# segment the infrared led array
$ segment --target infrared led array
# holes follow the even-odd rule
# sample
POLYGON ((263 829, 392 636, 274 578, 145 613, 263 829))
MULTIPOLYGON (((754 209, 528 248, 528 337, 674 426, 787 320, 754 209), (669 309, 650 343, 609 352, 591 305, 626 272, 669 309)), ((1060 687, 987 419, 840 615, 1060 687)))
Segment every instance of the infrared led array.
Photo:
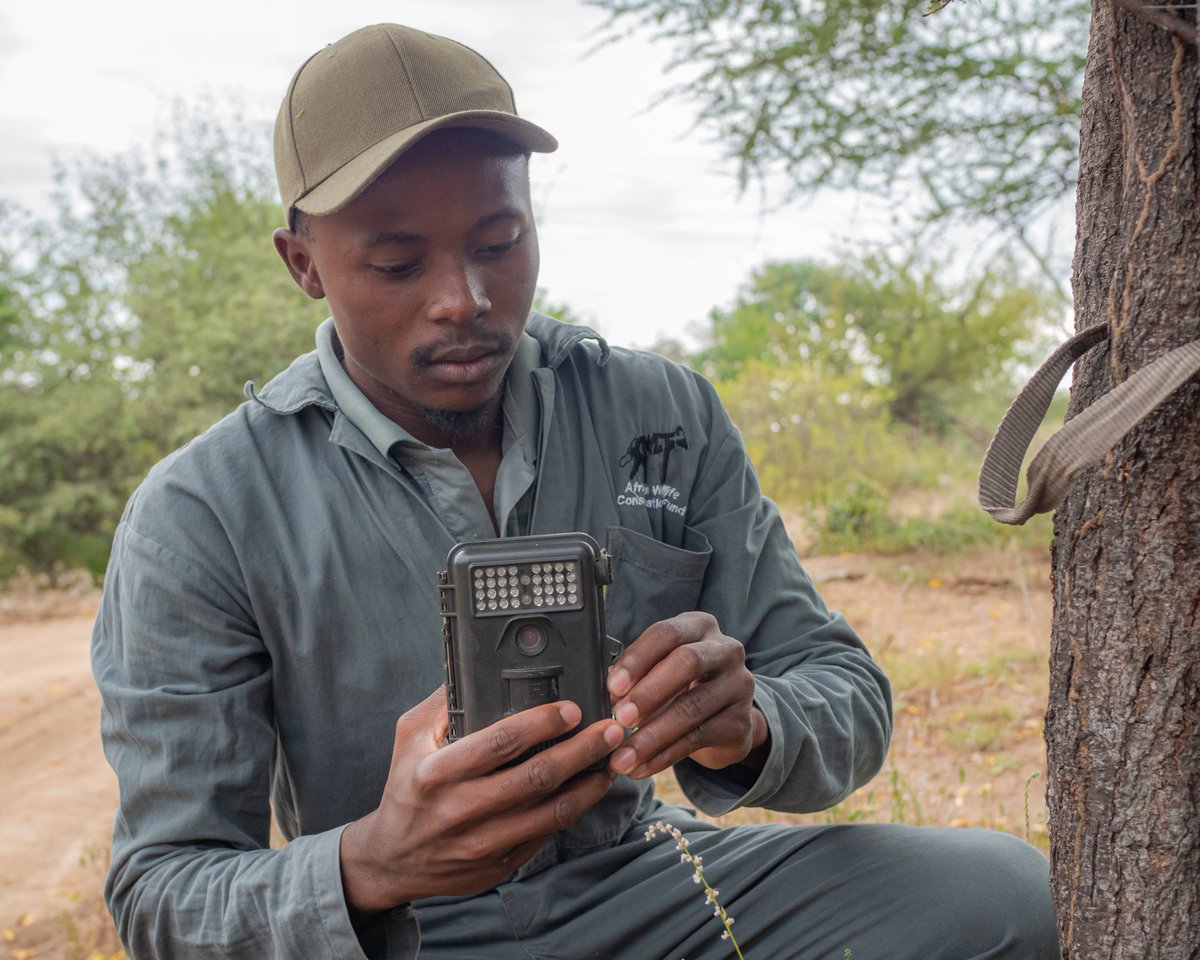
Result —
POLYGON ((472 572, 473 600, 476 611, 480 613, 489 612, 531 610, 542 608, 563 608, 579 604, 579 563, 575 559, 545 562, 474 567, 472 572))

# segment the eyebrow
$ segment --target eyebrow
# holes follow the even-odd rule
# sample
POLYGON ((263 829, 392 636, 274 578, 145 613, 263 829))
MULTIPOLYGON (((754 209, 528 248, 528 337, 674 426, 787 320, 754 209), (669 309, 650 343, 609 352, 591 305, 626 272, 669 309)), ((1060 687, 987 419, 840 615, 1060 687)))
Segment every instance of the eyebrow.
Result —
MULTIPOLYGON (((385 231, 376 235, 367 242, 367 247, 375 247, 393 244, 406 244, 416 242, 424 239, 422 235, 400 231, 385 231)), ((481 229, 499 221, 523 219, 524 215, 519 209, 514 207, 499 210, 483 217, 475 224, 474 229, 481 229)))

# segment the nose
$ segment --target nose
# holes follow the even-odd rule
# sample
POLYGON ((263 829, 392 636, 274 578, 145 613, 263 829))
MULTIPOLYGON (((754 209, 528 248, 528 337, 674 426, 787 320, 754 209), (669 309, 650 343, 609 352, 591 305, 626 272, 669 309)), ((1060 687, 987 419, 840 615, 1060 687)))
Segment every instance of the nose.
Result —
POLYGON ((484 280, 477 265, 462 261, 447 263, 434 273, 428 307, 428 317, 433 321, 459 324, 472 322, 491 311, 491 304, 486 292, 484 280))

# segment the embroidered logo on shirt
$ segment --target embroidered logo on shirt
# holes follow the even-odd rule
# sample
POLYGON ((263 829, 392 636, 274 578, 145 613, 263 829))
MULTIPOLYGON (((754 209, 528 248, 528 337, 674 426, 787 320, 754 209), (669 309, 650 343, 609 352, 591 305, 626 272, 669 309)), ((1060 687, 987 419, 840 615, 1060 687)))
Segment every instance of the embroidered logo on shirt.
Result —
POLYGON ((688 442, 682 425, 678 425, 673 430, 636 436, 619 462, 619 466, 633 465, 628 480, 633 481, 640 470, 643 484, 648 483, 648 471, 650 458, 657 455, 662 457, 659 481, 665 483, 671 450, 678 448, 688 449, 688 442))
POLYGON ((687 507, 679 505, 680 491, 666 482, 671 452, 676 449, 689 449, 683 425, 678 425, 672 430, 636 436, 618 463, 620 467, 631 466, 625 490, 617 499, 618 505, 665 509, 669 512, 684 516, 687 507), (658 476, 659 483, 649 483, 650 463, 653 457, 660 457, 658 476), (637 479, 640 472, 642 480, 637 479))

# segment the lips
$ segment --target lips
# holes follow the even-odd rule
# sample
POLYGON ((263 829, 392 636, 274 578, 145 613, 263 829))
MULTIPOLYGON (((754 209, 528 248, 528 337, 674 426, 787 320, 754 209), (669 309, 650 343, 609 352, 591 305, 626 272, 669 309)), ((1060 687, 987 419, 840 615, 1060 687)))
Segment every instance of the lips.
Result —
POLYGON ((486 336, 464 344, 448 343, 436 343, 414 350, 411 357, 413 367, 425 375, 445 381, 462 384, 472 383, 491 378, 512 354, 513 344, 509 338, 502 336, 486 336))
POLYGON ((496 353, 498 349, 496 345, 490 344, 480 344, 460 347, 437 353, 428 360, 429 365, 470 363, 496 353))
POLYGON ((473 345, 438 351, 428 358, 423 360, 419 369, 423 376, 446 384, 471 385, 487 381, 504 372, 500 368, 506 364, 507 354, 491 346, 473 345))

